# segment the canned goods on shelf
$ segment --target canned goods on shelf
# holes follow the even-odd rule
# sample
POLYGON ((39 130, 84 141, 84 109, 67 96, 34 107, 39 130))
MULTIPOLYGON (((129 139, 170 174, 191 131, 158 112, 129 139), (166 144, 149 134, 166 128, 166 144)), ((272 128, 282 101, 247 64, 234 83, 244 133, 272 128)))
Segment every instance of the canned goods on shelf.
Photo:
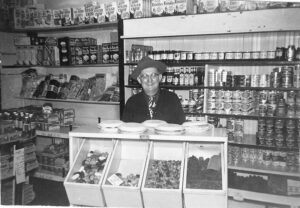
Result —
POLYGON ((161 60, 167 60, 168 58, 168 56, 167 51, 162 51, 161 56, 161 60))
POLYGON ((267 51, 267 59, 275 59, 275 51, 267 51))
POLYGON ((226 52, 225 54, 225 58, 226 60, 230 60, 234 58, 234 56, 233 52, 226 52))
POLYGON ((242 58, 246 60, 249 59, 251 59, 251 52, 247 51, 245 52, 243 52, 242 58))
POLYGON ((251 58, 255 60, 260 58, 260 52, 258 51, 254 51, 251 53, 252 57, 251 58))
POLYGON ((193 60, 193 52, 187 52, 187 60, 193 60))
POLYGON ((243 58, 242 56, 242 52, 234 52, 233 55, 233 59, 239 60, 243 58))
POLYGON ((218 58, 218 53, 216 52, 210 52, 209 55, 209 59, 212 60, 217 60, 218 58))
POLYGON ((223 52, 218 52, 218 60, 223 60, 225 57, 225 53, 223 52))
POLYGON ((194 60, 201 60, 202 59, 201 54, 202 53, 194 53, 194 60))
POLYGON ((208 52, 204 52, 203 54, 202 52, 203 58, 203 60, 209 60, 210 57, 208 52))
POLYGON ((241 98, 241 91, 239 90, 234 90, 236 91, 232 91, 232 98, 235 100, 240 100, 241 98))
POLYGON ((252 75, 251 76, 251 87, 259 87, 260 85, 260 75, 256 74, 252 75))
POLYGON ((267 59, 268 55, 267 57, 268 54, 267 51, 260 51, 260 55, 259 59, 267 59))
POLYGON ((167 51, 167 60, 169 61, 173 61, 174 59, 174 51, 167 51))
POLYGON ((181 51, 180 56, 180 60, 183 61, 187 60, 187 52, 185 51, 181 51))

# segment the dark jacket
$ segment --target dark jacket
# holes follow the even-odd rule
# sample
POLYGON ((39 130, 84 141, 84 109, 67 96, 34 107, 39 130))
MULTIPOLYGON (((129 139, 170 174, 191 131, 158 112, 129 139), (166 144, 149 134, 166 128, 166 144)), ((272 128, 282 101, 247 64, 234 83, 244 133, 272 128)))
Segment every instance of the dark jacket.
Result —
MULTIPOLYGON (((160 90, 159 98, 158 99, 157 104, 154 111, 153 119, 163 120, 169 123, 181 124, 185 121, 185 117, 180 101, 178 97, 175 93, 165 90, 160 90)), ((136 122, 140 123, 146 120, 152 119, 150 117, 148 106, 144 92, 141 92, 130 97, 126 103, 124 111, 121 119, 125 122, 136 122)))

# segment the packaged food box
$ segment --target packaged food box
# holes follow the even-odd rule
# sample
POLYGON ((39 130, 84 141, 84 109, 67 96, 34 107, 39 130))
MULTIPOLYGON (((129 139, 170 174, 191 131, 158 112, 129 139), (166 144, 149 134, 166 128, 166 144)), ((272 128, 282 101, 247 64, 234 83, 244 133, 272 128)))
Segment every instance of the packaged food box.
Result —
POLYGON ((104 64, 110 63, 110 59, 111 55, 110 57, 111 51, 110 53, 111 47, 111 43, 103 43, 102 46, 102 60, 104 64))
POLYGON ((182 208, 182 202, 183 204, 182 195, 183 174, 184 168, 184 157, 185 143, 181 142, 151 142, 150 149, 148 153, 146 166, 146 170, 145 174, 143 178, 142 190, 142 194, 145 208, 162 207, 182 208))
POLYGON ((76 25, 84 24, 85 16, 85 11, 84 7, 78 7, 76 8, 72 8, 73 16, 73 24, 76 25))
POLYGON ((97 20, 97 23, 102 23, 106 22, 105 4, 97 4, 94 8, 94 16, 96 22, 97 20))
POLYGON ((149 144, 148 142, 144 141, 122 140, 118 140, 116 143, 111 160, 109 164, 108 170, 105 175, 103 182, 102 187, 106 202, 108 207, 143 207, 141 192, 140 190, 144 173, 145 166, 149 144))
POLYGON ((225 170, 224 163, 225 165, 224 153, 222 149, 222 144, 190 143, 187 143, 186 148, 185 164, 184 177, 183 190, 184 200, 184 204, 186 208, 197 207, 226 207, 227 201, 227 189, 225 181, 225 170))
POLYGON ((101 207, 105 206, 105 202, 102 191, 101 186, 102 181, 107 168, 113 150, 114 144, 113 140, 105 139, 88 139, 83 141, 75 158, 74 162, 71 166, 70 170, 64 182, 64 184, 70 204, 101 207))
POLYGON ((129 2, 129 0, 119 0, 117 3, 117 9, 118 19, 129 19, 130 17, 129 2))

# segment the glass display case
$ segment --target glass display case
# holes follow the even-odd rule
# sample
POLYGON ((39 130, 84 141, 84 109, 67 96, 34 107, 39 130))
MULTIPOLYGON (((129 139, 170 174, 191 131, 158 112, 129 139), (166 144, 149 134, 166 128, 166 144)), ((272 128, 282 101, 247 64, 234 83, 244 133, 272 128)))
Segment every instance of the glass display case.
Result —
MULTIPOLYGON (((204 132, 195 134, 191 133, 183 132, 177 135, 159 134, 152 131, 146 131, 142 133, 133 132, 129 133, 115 132, 117 133, 105 132, 100 129, 96 127, 88 126, 79 128, 69 133, 70 155, 70 164, 71 168, 64 183, 71 204, 76 205, 82 205, 102 207, 104 206, 111 207, 170 207, 170 203, 175 207, 195 207, 195 203, 211 207, 227 207, 227 143, 226 130, 219 128, 212 128, 204 132), (88 174, 84 165, 87 155, 103 150, 103 142, 110 142, 110 147, 106 149, 108 156, 100 179, 95 183, 83 181, 79 182, 73 181, 77 174, 81 175, 83 180, 88 174), (193 162, 198 164, 195 166, 190 166, 193 162)), ((102 160, 100 155, 97 160, 102 160)))

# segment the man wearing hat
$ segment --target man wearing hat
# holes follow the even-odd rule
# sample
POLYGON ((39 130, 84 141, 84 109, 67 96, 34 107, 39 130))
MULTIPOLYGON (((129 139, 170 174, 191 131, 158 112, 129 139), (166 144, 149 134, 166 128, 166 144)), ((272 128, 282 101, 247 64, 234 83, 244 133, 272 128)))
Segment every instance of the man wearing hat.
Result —
POLYGON ((136 68, 131 75, 133 79, 135 79, 142 85, 143 91, 130 97, 126 103, 122 118, 123 122, 142 122, 146 120, 153 119, 163 120, 169 123, 181 124, 185 121, 185 117, 180 101, 178 97, 175 93, 165 90, 159 88, 159 83, 162 78, 162 74, 166 69, 166 65, 160 61, 156 61, 148 57, 144 57, 138 64, 136 68))

